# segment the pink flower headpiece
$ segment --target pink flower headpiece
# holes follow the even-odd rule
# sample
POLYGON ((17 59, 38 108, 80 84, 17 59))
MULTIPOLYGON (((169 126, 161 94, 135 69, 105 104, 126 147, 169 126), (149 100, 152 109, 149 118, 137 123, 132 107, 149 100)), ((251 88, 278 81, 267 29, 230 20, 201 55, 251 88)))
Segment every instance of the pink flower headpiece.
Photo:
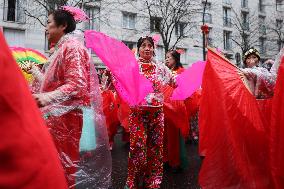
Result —
POLYGON ((85 21, 90 19, 83 10, 80 9, 75 7, 69 6, 63 6, 61 7, 63 11, 64 10, 68 12, 73 16, 75 21, 78 22, 85 21))

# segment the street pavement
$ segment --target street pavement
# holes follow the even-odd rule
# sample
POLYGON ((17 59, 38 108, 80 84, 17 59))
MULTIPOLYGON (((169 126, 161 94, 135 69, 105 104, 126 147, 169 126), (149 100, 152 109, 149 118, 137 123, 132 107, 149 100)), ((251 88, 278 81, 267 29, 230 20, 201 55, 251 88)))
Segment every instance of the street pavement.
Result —
MULTIPOLYGON (((180 173, 173 173, 172 170, 165 170, 162 184, 160 189, 201 189, 198 185, 198 173, 200 168, 201 162, 200 158, 198 155, 198 149, 197 144, 186 144, 187 156, 189 160, 189 165, 188 169, 180 173)), ((113 147, 112 154, 113 169, 112 172, 112 179, 113 189, 123 189, 126 181, 127 173, 127 162, 128 152, 129 146, 121 141, 121 134, 117 134, 115 138, 115 143, 113 147)))

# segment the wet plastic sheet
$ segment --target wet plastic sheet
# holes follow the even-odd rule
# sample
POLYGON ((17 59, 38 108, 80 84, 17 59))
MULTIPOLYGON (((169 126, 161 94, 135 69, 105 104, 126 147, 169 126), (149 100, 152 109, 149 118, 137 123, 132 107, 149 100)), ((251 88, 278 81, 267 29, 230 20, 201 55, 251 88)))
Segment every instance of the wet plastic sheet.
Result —
POLYGON ((35 98, 40 99, 41 110, 44 115, 45 119, 58 151, 65 173, 70 188, 90 188, 103 189, 108 188, 111 184, 111 157, 109 149, 108 139, 104 116, 102 110, 102 102, 97 75, 94 66, 91 62, 90 55, 82 42, 83 34, 72 33, 64 35, 55 47, 54 53, 50 57, 49 62, 42 70, 37 70, 32 72, 35 73, 36 81, 39 85, 38 94, 34 94, 35 98))

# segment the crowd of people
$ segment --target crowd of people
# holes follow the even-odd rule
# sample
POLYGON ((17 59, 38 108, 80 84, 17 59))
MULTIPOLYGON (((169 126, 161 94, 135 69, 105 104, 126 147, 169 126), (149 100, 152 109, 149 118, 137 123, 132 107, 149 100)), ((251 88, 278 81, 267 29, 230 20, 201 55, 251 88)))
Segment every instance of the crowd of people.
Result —
MULTIPOLYGON (((125 183, 125 189, 147 188, 160 188, 162 181, 164 167, 169 167, 175 172, 179 172, 187 168, 188 163, 185 142, 189 140, 196 141, 201 135, 200 155, 204 157, 205 168, 202 168, 200 184, 202 188, 279 188, 284 187, 283 181, 284 169, 278 170, 277 175, 267 174, 269 178, 259 187, 257 180, 253 180, 248 184, 243 184, 242 176, 252 172, 242 172, 236 168, 228 171, 234 173, 234 181, 226 182, 228 178, 222 178, 223 183, 219 185, 218 175, 212 176, 214 169, 222 170, 222 166, 210 167, 207 162, 213 159, 220 163, 226 155, 219 146, 215 146, 219 150, 213 151, 214 139, 221 140, 212 133, 214 129, 209 128, 211 124, 202 120, 200 135, 197 122, 200 109, 204 108, 201 117, 211 119, 215 119, 209 113, 205 116, 206 107, 210 107, 210 99, 204 99, 203 94, 215 95, 214 91, 208 91, 206 87, 198 89, 190 96, 184 100, 174 100, 170 98, 177 85, 176 78, 184 72, 180 57, 183 52, 173 49, 166 53, 166 57, 164 62, 155 61, 155 41, 149 36, 139 38, 137 44, 137 51, 139 72, 152 83, 153 89, 138 105, 131 106, 117 93, 114 83, 116 79, 110 68, 99 72, 95 68, 88 50, 85 46, 84 36, 75 31, 77 18, 72 10, 61 8, 49 14, 46 30, 47 37, 50 44, 54 44, 47 63, 41 68, 31 63, 24 71, 33 75, 33 82, 29 89, 13 62, 5 45, 1 45, 0 56, 4 58, 4 64, 0 64, 3 84, 0 94, 1 99, 0 118, 2 124, 0 152, 1 159, 0 188, 100 188, 105 189, 112 188, 111 181, 111 152, 114 142, 114 137, 119 128, 123 128, 123 141, 129 143, 128 174, 125 183), (211 184, 205 183, 206 176, 210 177, 211 184)), ((268 69, 260 66, 260 55, 256 49, 251 48, 244 55, 243 61, 245 68, 232 68, 241 73, 240 77, 254 99, 269 99, 273 98, 279 67, 283 66, 283 48, 275 60, 268 63, 273 65, 268 69)), ((262 112, 268 106, 266 101, 264 106, 261 101, 262 112)), ((6 44, 1 35, 1 44, 6 44)), ((232 144, 231 148, 242 148, 232 144)), ((251 154, 244 154, 249 160, 251 154)), ((204 74, 210 71, 207 66, 204 74)), ((229 162, 234 164, 233 157, 229 162)), ((258 169, 258 166, 250 169, 258 169)))

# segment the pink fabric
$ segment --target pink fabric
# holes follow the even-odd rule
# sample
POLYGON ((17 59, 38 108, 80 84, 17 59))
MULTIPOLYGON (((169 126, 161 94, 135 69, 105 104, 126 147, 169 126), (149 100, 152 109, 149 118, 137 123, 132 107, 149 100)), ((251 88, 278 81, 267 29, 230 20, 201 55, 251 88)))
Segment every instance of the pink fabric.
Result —
POLYGON ((77 21, 85 21, 90 19, 83 10, 80 9, 75 7, 69 6, 62 6, 62 9, 72 14, 76 22, 77 21))
POLYGON ((117 91, 124 101, 131 105, 138 105, 146 96, 148 94, 153 91, 152 87, 152 83, 139 73, 139 67, 137 61, 134 56, 130 49, 121 42, 117 40, 107 36, 105 34, 91 30, 87 30, 89 31, 85 31, 86 45, 87 47, 92 49, 97 55, 108 67, 111 71, 116 80, 114 83, 117 91))
POLYGON ((202 82, 203 74, 206 63, 205 61, 198 61, 194 63, 193 63, 191 67, 190 67, 182 73, 181 74, 177 76, 176 81, 178 87, 174 90, 171 99, 174 100, 184 100, 192 95, 196 90, 200 88, 202 82))

